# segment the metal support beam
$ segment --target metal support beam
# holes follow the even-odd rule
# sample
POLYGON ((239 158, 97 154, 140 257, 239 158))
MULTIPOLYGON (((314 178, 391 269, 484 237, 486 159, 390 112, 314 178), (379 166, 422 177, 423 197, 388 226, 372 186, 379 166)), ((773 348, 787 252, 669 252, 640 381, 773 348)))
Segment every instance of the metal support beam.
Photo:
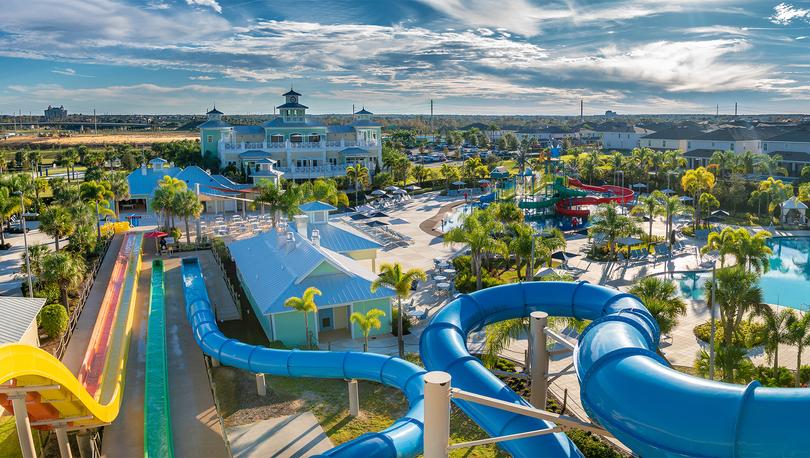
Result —
POLYGON ((58 390, 62 387, 56 383, 51 385, 29 386, 12 386, 4 385, 0 386, 0 394, 6 394, 10 396, 32 392, 36 392, 58 390))
POLYGON ((548 318, 548 314, 540 311, 535 311, 530 314, 530 330, 532 337, 531 362, 531 384, 530 403, 534 406, 540 409, 545 409, 548 385, 547 376, 549 361, 547 346, 546 330, 548 318))
POLYGON ((550 328, 545 328, 545 335, 552 338, 555 342, 559 343, 568 349, 568 350, 573 352, 575 349, 575 343, 572 343, 569 339, 550 328))
POLYGON ((26 395, 23 393, 17 393, 7 397, 11 399, 14 412, 17 432, 23 458, 36 458, 36 451, 33 439, 32 432, 27 410, 26 401, 26 395))
POLYGON ((573 362, 567 365, 563 370, 553 373, 547 373, 548 380, 547 378, 547 383, 550 384, 561 376, 564 375, 574 374, 577 372, 573 368, 573 362))
POLYGON ((77 434, 77 440, 81 458, 96 458, 97 454, 96 452, 96 448, 91 431, 85 429, 81 431, 77 434))
POLYGON ((355 417, 359 416, 360 411, 359 400, 359 395, 358 382, 355 378, 351 380, 348 380, 349 411, 351 417, 355 417))
POLYGON ((500 400, 453 388, 450 392, 452 397, 511 412, 531 417, 550 421, 556 424, 564 430, 574 428, 585 430, 606 437, 614 437, 611 433, 600 427, 595 426, 591 423, 581 421, 575 418, 553 413, 547 411, 500 400))
POLYGON ((564 431, 561 429, 563 428, 556 427, 539 430, 529 431, 527 432, 495 437, 479 440, 471 441, 449 445, 448 450, 467 448, 494 443, 520 439, 555 433, 564 431))
POLYGON ((64 426, 71 423, 82 421, 91 420, 96 417, 90 415, 85 416, 81 416, 61 418, 50 420, 42 420, 31 422, 31 425, 35 427, 42 426, 64 426))
POLYGON ((60 452, 61 458, 72 458, 72 453, 67 433, 65 427, 56 427, 55 431, 60 452))
POLYGON ((443 458, 448 456, 448 449, 450 429, 450 405, 451 375, 445 372, 434 371, 425 374, 424 379, 424 419, 424 449, 423 454, 425 458, 443 458))

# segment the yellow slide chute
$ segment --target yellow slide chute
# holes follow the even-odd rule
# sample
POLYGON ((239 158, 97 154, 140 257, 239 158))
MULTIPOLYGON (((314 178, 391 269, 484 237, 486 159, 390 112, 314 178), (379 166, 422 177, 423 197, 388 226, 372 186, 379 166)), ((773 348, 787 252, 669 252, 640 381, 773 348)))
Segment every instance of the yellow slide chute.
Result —
MULTIPOLYGON (((91 426, 111 423, 119 413, 126 374, 126 367, 132 324, 135 314, 135 301, 137 282, 141 259, 142 233, 126 233, 124 238, 92 336, 107 335, 104 346, 95 345, 92 338, 86 353, 104 354, 105 358, 102 371, 97 378, 101 381, 93 396, 89 393, 86 386, 60 361, 50 354, 38 348, 21 344, 0 345, 0 386, 4 388, 20 388, 26 392, 26 406, 30 420, 42 428, 48 428, 53 422, 67 420, 70 426, 91 426), (104 325, 102 318, 106 316, 113 317, 104 325)), ((6 394, 0 394, 0 403, 11 411, 11 405, 6 394)))

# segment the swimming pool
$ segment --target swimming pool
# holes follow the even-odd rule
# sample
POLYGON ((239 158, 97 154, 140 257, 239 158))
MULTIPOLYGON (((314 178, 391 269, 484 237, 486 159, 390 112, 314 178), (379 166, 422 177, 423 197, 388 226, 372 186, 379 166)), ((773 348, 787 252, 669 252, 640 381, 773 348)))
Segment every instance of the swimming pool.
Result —
MULTIPOLYGON (((769 258, 770 270, 760 278, 764 301, 771 304, 786 306, 800 310, 810 310, 810 243, 810 237, 775 237, 768 240, 768 245, 773 249, 773 255, 769 258)), ((710 273, 689 273, 675 276, 675 280, 683 296, 687 298, 698 299, 703 299, 704 285, 711 275, 710 273)))
MULTIPOLYGON (((578 226, 573 226, 571 217, 559 215, 533 215, 526 218, 526 222, 532 224, 537 230, 542 231, 545 229, 558 228, 563 231, 576 230, 585 230, 590 224, 587 219, 577 218, 580 222, 578 226)), ((453 228, 460 226, 465 218, 475 209, 482 206, 477 203, 469 203, 457 207, 451 212, 446 215, 440 225, 442 232, 446 232, 453 228)))

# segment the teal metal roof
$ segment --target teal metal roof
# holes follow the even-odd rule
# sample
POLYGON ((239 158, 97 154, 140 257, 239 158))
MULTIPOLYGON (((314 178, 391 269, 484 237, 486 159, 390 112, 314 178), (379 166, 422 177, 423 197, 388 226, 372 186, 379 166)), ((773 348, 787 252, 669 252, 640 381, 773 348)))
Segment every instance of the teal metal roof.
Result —
POLYGON ((172 167, 170 168, 147 168, 145 176, 140 168, 136 169, 129 174, 127 178, 130 190, 131 197, 136 199, 151 198, 160 180, 165 176, 169 176, 173 177, 183 170, 178 167, 172 167))
POLYGON ((302 212, 321 211, 332 211, 337 210, 337 208, 329 204, 319 201, 310 201, 312 202, 307 202, 299 206, 299 210, 302 212))
POLYGON ((194 191, 199 182, 201 192, 206 194, 223 196, 232 194, 217 188, 222 188, 236 191, 245 189, 243 185, 238 184, 221 175, 210 175, 204 170, 197 166, 190 166, 184 169, 178 167, 164 168, 148 168, 145 176, 140 168, 130 173, 127 177, 130 189, 130 195, 134 198, 151 198, 161 179, 165 176, 170 176, 186 182, 188 188, 194 191))
MULTIPOLYGON (((321 245, 329 250, 344 254, 354 251, 372 249, 381 249, 382 245, 372 240, 329 223, 310 223, 307 227, 307 238, 311 238, 313 229, 318 229, 320 235, 321 245)), ((296 223, 289 223, 289 227, 297 231, 296 223)))
POLYGON ((313 286, 319 289, 323 294, 315 299, 319 307, 338 305, 380 298, 393 297, 395 292, 387 288, 381 288, 374 293, 370 291, 371 284, 375 278, 374 274, 365 269, 358 262, 322 247, 316 247, 300 234, 292 232, 293 241, 287 240, 287 235, 274 229, 247 239, 233 241, 228 246, 242 278, 243 282, 263 314, 270 314, 291 311, 282 304, 288 298, 294 296, 300 297, 307 287, 313 286), (313 271, 324 264, 334 267, 335 272, 313 275, 313 271))

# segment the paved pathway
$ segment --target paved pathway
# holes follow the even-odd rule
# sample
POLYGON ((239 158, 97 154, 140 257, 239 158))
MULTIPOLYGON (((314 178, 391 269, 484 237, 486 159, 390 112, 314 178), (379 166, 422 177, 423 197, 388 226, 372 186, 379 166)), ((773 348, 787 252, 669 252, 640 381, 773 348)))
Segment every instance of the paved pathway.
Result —
POLYGON ((261 421, 250 424, 228 428, 227 433, 230 440, 233 458, 263 458, 267 457, 282 458, 289 458, 306 457, 320 454, 334 447, 331 441, 325 434, 316 417, 310 411, 261 421))
MULTIPOLYGON (((12 247, 8 250, 0 251, 0 295, 13 296, 21 296, 22 294, 20 287, 24 278, 20 274, 24 269, 23 255, 24 251, 24 239, 22 234, 11 234, 4 234, 6 243, 11 243, 12 247)), ((54 240, 49 236, 40 232, 38 228, 39 223, 35 221, 26 222, 29 230, 27 234, 29 246, 40 244, 46 245, 50 250, 54 250, 54 240)), ((67 240, 62 240, 59 247, 62 248, 67 245, 67 240)))

